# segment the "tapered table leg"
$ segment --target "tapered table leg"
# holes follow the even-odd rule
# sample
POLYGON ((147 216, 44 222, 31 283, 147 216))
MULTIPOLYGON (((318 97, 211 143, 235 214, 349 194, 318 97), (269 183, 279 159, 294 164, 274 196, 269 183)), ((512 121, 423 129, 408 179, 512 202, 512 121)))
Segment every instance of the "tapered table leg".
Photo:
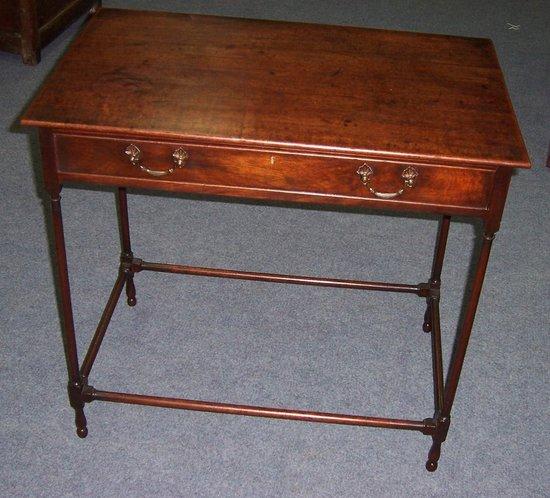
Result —
POLYGON ((39 63, 41 58, 41 46, 37 4, 36 0, 19 0, 19 5, 18 9, 20 12, 19 24, 21 32, 20 40, 21 46, 21 54, 24 64, 35 65, 39 63))
MULTIPOLYGON (((429 281, 431 288, 439 288, 441 283, 441 274, 447 241, 450 222, 451 217, 445 214, 440 221, 432 266, 431 276, 429 281)), ((433 327, 432 318, 431 300, 428 297, 426 311, 424 317, 423 330, 428 333, 432 331, 433 327)))
MULTIPOLYGON (((121 262, 130 263, 133 258, 131 247, 128 212, 126 188, 119 188, 117 193, 119 225, 121 242, 121 262)), ((136 295, 136 291, 134 283, 134 274, 129 265, 128 264, 124 270, 126 277, 126 286, 127 302, 129 306, 135 306, 137 302, 136 295)))
POLYGON ((55 249, 58 282, 60 291, 62 322, 62 329, 69 380, 68 391, 70 403, 75 411, 75 421, 77 429, 77 435, 83 439, 88 434, 86 418, 83 411, 84 404, 82 393, 84 386, 84 379, 80 376, 75 335, 68 272, 62 218, 60 200, 60 195, 51 195, 51 212, 54 231, 55 249))
POLYGON ((450 416, 458 385, 461 372, 479 300, 494 236, 494 232, 485 232, 483 236, 481 248, 478 257, 471 290, 466 307, 463 321, 456 340, 447 376, 443 399, 443 405, 436 419, 436 431, 433 437, 433 443, 429 453, 426 465, 427 470, 432 471, 436 470, 440 456, 441 444, 445 441, 450 423, 450 416))

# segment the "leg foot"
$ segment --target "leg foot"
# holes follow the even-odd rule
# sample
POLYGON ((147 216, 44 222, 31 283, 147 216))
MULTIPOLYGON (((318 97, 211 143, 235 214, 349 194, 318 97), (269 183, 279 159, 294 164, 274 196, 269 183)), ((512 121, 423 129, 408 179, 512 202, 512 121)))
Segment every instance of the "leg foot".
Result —
POLYGON ((428 459, 426 463, 426 468, 429 472, 433 472, 437 469, 441 451, 441 442, 434 440, 428 455, 428 459))
POLYGON ((75 422, 77 435, 81 438, 85 438, 88 432, 87 427, 87 421, 84 412, 84 402, 82 393, 83 391, 83 386, 86 382, 86 378, 81 378, 77 381, 69 382, 68 387, 68 391, 70 404, 75 412, 75 422))
POLYGON ((84 438, 87 436, 88 432, 87 426, 87 422, 86 418, 84 414, 83 408, 75 408, 75 416, 76 432, 79 438, 84 438))
POLYGON ((431 315, 430 304, 428 304, 424 315, 424 320, 423 325, 422 327, 424 332, 429 333, 432 331, 431 315))
POLYGON ((438 463, 434 461, 427 461, 426 464, 426 469, 430 472, 434 472, 436 469, 437 471, 438 463))
POLYGON ((136 295, 136 291, 133 279, 133 274, 128 274, 126 277, 126 288, 127 300, 127 304, 132 307, 136 305, 137 301, 136 295))
POLYGON ((41 57, 39 51, 29 51, 22 54, 22 60, 25 65, 29 65, 32 66, 37 65, 40 61, 41 57))

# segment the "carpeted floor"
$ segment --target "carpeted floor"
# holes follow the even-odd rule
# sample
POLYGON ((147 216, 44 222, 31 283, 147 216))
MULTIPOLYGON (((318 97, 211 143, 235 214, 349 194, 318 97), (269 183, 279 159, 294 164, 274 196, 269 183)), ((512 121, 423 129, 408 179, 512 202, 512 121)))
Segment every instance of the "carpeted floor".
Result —
MULTIPOLYGON (((548 364, 550 317, 550 169, 544 168, 549 139, 550 3, 543 1, 289 1, 186 1, 104 0, 106 6, 126 7, 341 24, 486 37, 494 40, 534 167, 514 176, 503 222, 495 245, 449 433, 437 473, 429 474, 423 469, 430 439, 417 433, 310 424, 97 403, 87 406, 90 434, 86 440, 77 439, 65 389, 66 377, 52 277, 48 237, 35 138, 17 126, 17 117, 77 31, 78 22, 44 50, 40 66, 24 67, 16 56, 0 53, 0 147, 2 194, 0 198, 0 495, 7 496, 539 496, 550 495, 548 364)), ((337 410, 370 415, 423 418, 431 415, 429 336, 420 330, 424 303, 416 297, 141 273, 137 278, 138 304, 134 310, 120 303, 89 381, 98 388, 263 405, 282 405, 326 411, 337 410)), ((437 223, 435 218, 333 212, 133 193, 129 200, 135 254, 148 259, 286 273, 417 282, 427 278, 437 223)), ((63 199, 77 331, 81 349, 90 338, 116 275, 118 243, 113 192, 67 187, 63 199)), ((456 329, 476 227, 464 219, 452 224, 444 276, 442 309, 445 361, 456 329)))

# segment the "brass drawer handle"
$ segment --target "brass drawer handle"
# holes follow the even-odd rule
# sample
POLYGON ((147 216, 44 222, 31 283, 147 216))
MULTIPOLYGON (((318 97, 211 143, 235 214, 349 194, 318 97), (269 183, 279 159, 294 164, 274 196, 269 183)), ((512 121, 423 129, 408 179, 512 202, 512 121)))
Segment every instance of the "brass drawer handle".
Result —
POLYGON ((365 163, 355 172, 360 176, 362 182, 369 190, 373 194, 378 198, 387 199, 391 199, 400 196, 404 192, 406 187, 413 188, 417 177, 419 173, 416 169, 411 166, 409 166, 402 171, 401 177, 403 180, 403 187, 395 192, 377 192, 370 184, 371 180, 374 175, 374 169, 365 163))
POLYGON ((129 157, 131 164, 138 167, 143 171, 150 175, 157 177, 164 176, 173 173, 176 168, 182 168, 185 164, 189 156, 187 152, 181 147, 177 148, 172 155, 174 165, 166 170, 160 170, 150 169, 141 163, 142 153, 140 149, 135 144, 130 144, 123 152, 129 157))

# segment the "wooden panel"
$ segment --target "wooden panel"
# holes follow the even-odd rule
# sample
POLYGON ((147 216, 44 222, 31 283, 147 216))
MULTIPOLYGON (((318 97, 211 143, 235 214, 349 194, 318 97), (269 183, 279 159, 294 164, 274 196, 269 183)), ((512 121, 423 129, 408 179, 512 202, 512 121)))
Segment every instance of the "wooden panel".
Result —
POLYGON ((0 31, 15 32, 19 32, 19 19, 18 0, 0 0, 0 31))
POLYGON ((528 167, 529 162, 492 44, 489 40, 357 28, 236 19, 205 16, 103 9, 88 25, 64 57, 22 119, 24 124, 160 137, 191 141, 198 138, 214 144, 240 144, 316 152, 330 150, 357 156, 451 164, 528 167))
POLYGON ((39 26, 42 26, 55 17, 62 11, 67 8, 71 4, 80 2, 73 0, 38 0, 37 3, 37 12, 38 22, 39 26))
POLYGON ((397 191, 404 185, 400 174, 409 164, 395 162, 329 157, 206 146, 176 142, 137 141, 130 139, 102 138, 58 134, 56 138, 56 155, 61 179, 111 185, 126 185, 202 194, 212 194, 253 198, 273 198, 301 202, 305 200, 330 204, 398 207, 402 203, 404 208, 424 210, 429 206, 438 205, 442 207, 483 209, 487 206, 493 175, 493 170, 429 165, 414 165, 419 174, 414 188, 406 188, 402 196, 391 200, 382 200, 375 197, 361 182, 357 169, 366 162, 375 170, 372 187, 379 191, 397 191), (131 164, 124 150, 132 142, 143 152, 143 166, 156 170, 166 170, 172 166, 172 153, 181 146, 188 152, 189 158, 185 166, 166 176, 155 178, 131 164))

